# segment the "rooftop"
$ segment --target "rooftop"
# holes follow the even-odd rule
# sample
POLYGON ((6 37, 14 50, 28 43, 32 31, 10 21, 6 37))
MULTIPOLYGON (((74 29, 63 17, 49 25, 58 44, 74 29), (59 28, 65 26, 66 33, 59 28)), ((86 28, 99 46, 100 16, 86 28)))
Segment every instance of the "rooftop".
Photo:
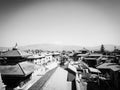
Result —
POLYGON ((26 57, 32 55, 30 54, 18 49, 12 49, 14 50, 10 50, 0 55, 0 57, 26 57))
POLYGON ((96 54, 91 54, 88 56, 104 56, 102 54, 98 54, 94 53, 96 54))
POLYGON ((120 65, 119 65, 115 63, 104 63, 100 65, 96 68, 101 69, 110 69, 114 71, 120 71, 120 65))
POLYGON ((21 62, 15 65, 0 65, 0 73, 3 75, 8 75, 21 76, 26 76, 33 72, 35 69, 35 65, 31 63, 26 61, 27 62, 21 62))

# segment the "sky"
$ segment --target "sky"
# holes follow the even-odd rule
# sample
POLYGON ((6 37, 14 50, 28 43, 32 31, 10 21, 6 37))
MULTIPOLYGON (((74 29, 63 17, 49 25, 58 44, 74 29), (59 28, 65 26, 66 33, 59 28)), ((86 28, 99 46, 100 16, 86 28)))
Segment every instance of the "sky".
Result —
POLYGON ((33 44, 46 44, 44 43, 51 44, 70 45, 91 46, 95 46, 103 44, 109 44, 120 45, 120 1, 118 0, 17 0, 7 1, 7 0, 4 2, 0 1, 0 46, 6 47, 10 47, 15 45, 16 41, 20 47, 21 46, 33 44))

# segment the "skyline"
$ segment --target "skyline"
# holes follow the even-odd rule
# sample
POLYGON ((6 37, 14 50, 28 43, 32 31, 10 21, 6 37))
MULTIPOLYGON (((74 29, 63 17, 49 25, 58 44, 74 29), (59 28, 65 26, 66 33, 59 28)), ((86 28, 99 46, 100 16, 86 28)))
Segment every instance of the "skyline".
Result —
POLYGON ((95 46, 103 44, 107 44, 120 45, 120 35, 119 37, 120 31, 120 26, 119 28, 120 20, 120 1, 114 0, 96 0, 98 1, 92 0, 81 0, 77 1, 65 0, 66 1, 61 0, 53 1, 55 0, 46 1, 48 0, 42 1, 43 0, 36 1, 32 1, 32 2, 28 0, 26 1, 22 0, 22 1, 17 0, 16 2, 15 0, 12 2, 3 2, 0 6, 0 14, 1 12, 0 19, 0 46, 10 47, 14 46, 16 42, 21 46, 33 44, 42 44, 46 43, 49 44, 72 45, 91 46, 95 46))

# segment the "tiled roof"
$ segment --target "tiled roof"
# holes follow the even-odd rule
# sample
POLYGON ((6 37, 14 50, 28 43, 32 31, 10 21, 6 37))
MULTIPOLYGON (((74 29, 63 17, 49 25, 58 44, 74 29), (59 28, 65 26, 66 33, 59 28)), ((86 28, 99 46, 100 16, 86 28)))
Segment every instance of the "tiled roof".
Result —
POLYGON ((4 53, 0 56, 1 57, 22 57, 28 56, 32 55, 21 50, 16 50, 18 49, 14 50, 11 50, 4 53))
POLYGON ((20 63, 19 63, 15 65, 0 65, 0 73, 3 75, 9 75, 22 76, 26 76, 33 72, 35 68, 35 65, 29 62, 22 62, 20 63))

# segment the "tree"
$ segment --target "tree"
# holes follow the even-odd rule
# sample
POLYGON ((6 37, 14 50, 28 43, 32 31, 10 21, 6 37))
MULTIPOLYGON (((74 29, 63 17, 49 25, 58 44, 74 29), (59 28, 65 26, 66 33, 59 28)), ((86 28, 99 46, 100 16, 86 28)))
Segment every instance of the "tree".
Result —
POLYGON ((104 53, 105 51, 104 45, 102 43, 100 50, 101 53, 104 53))

